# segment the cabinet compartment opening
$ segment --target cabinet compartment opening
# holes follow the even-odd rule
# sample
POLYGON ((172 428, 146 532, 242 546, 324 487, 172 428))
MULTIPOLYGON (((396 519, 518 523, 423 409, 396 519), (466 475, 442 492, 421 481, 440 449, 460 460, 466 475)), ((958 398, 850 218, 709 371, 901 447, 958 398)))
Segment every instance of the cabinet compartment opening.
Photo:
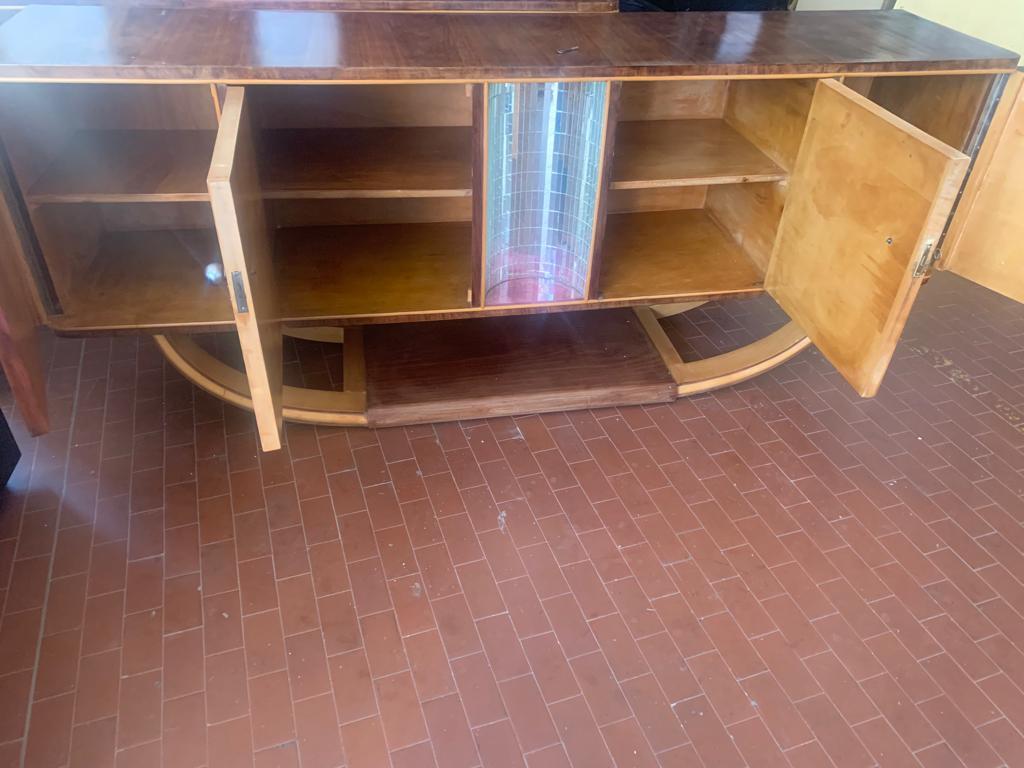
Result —
POLYGON ((210 85, 70 84, 0 84, 0 135, 61 308, 50 318, 54 327, 71 332, 111 329, 193 327, 229 323, 231 315, 210 213, 206 180, 217 130, 217 106, 210 85))
POLYGON ((683 211, 664 211, 610 215, 607 224, 600 284, 600 299, 638 299, 647 297, 666 300, 738 293, 756 293, 762 290, 763 275, 703 208, 683 211))
POLYGON ((34 214, 42 248, 62 303, 64 314, 50 318, 55 327, 68 332, 129 328, 163 329, 181 327, 231 325, 232 313, 209 207, 206 203, 74 204, 65 203, 40 205, 34 214))
POLYGON ((637 189, 663 187, 698 186, 786 180, 796 154, 813 91, 813 81, 799 79, 780 81, 635 81, 622 83, 610 180, 610 189, 637 189))
POLYGON ((713 81, 635 81, 622 83, 617 114, 614 155, 610 172, 610 188, 614 190, 710 185, 752 181, 774 181, 786 178, 786 171, 745 134, 741 127, 730 124, 730 109, 736 100, 729 80, 713 81))
POLYGON ((29 205, 53 203, 178 202, 207 200, 206 179, 217 129, 217 113, 212 91, 209 85, 7 84, 0 86, 0 131, 24 198, 29 205))
POLYGON ((755 294, 762 292, 765 259, 760 252, 763 247, 770 249, 781 208, 776 182, 712 187, 691 187, 675 190, 660 189, 611 192, 598 281, 599 300, 638 300, 646 297, 662 301, 755 294), (760 219, 753 218, 756 208, 761 208, 760 219))
POLYGON ((607 216, 596 294, 602 300, 637 300, 647 297, 660 301, 756 294, 761 291, 787 192, 789 175, 795 164, 814 92, 814 80, 790 80, 627 82, 622 84, 607 204, 607 216))
POLYGON ((258 86, 245 90, 252 114, 259 180, 272 238, 274 284, 282 320, 294 323, 385 315, 411 315, 464 309, 471 306, 474 268, 472 226, 473 90, 463 84, 392 85, 258 86))
POLYGON ((788 176, 794 167, 814 92, 814 80, 634 82, 623 83, 607 202, 607 216, 597 287, 598 299, 667 301, 758 294, 764 290, 764 278, 786 196, 788 176))
POLYGON ((428 313, 470 308, 474 268, 470 198, 458 198, 267 200, 268 217, 273 227, 274 276, 283 320, 295 322, 344 317, 428 313))
POLYGON ((469 197, 472 193, 472 90, 464 84, 403 85, 260 86, 247 89, 254 113, 261 182, 266 199, 469 197))

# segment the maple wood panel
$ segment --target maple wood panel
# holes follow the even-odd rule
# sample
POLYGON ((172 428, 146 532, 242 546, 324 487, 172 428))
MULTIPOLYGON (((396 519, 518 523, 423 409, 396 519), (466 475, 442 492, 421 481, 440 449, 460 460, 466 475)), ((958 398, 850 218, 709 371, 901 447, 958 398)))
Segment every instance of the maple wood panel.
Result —
POLYGON ((798 80, 752 81, 735 82, 731 84, 724 118, 733 128, 777 163, 787 170, 792 168, 799 151, 814 90, 814 80, 798 80))
POLYGON ((253 129, 243 87, 227 89, 222 117, 208 177, 208 185, 224 270, 228 285, 261 445, 265 452, 281 448, 283 367, 282 352, 282 335, 272 261, 272 245, 259 183, 253 129))
POLYGON ((40 358, 37 331, 40 319, 32 301, 28 282, 16 255, 21 255, 22 247, 18 224, 8 207, 11 193, 9 176, 5 173, 0 176, 0 223, 0 294, 0 365, 25 424, 32 434, 42 434, 49 430, 49 416, 47 411, 46 380, 40 358))
POLYGON ((978 117, 988 96, 993 79, 992 75, 961 75, 957 76, 928 76, 917 78, 892 77, 875 79, 867 95, 872 101, 952 147, 966 151, 978 117))
POLYGON ((940 236, 970 159, 835 81, 823 80, 817 85, 802 146, 796 164, 765 281, 765 288, 802 328, 828 360, 862 396, 873 396, 877 391, 922 280, 915 270, 923 253, 940 236))
POLYGON ((786 183, 764 183, 760 184, 734 184, 709 187, 705 202, 705 209, 715 222, 725 231, 729 233, 737 244, 762 273, 767 269, 785 202, 786 183))
POLYGON ((953 221, 944 249, 949 255, 941 266, 1017 301, 1024 302, 1024 217, 1020 214, 1024 201, 1024 73, 1017 73, 1010 81, 1006 88, 953 221))

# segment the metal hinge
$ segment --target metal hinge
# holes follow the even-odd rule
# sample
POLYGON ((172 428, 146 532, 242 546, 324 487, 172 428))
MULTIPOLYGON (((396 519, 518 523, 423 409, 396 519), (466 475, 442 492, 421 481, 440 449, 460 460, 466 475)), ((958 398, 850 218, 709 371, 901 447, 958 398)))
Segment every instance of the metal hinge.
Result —
POLYGON ((237 313, 241 314, 248 313, 248 308, 247 297, 244 282, 241 271, 232 271, 231 276, 233 291, 235 297, 237 313))
POLYGON ((915 278, 923 276, 937 259, 939 254, 936 250, 933 254, 934 240, 928 240, 925 243, 914 269, 913 276, 915 278))

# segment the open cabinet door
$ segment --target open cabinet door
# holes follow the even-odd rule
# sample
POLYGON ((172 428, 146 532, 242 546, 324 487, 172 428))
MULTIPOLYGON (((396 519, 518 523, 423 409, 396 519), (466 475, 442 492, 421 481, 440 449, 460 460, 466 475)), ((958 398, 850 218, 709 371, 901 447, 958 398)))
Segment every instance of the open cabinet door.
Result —
POLYGON ((1017 301, 1024 302, 1024 71, 1010 77, 995 112, 947 236, 939 268, 949 270, 1017 301))
POLYGON ((46 381, 39 355, 38 318, 25 277, 20 268, 22 255, 21 242, 7 205, 0 204, 0 364, 7 379, 19 411, 32 435, 40 435, 50 430, 46 400, 46 381))
POLYGON ((765 288, 860 395, 867 397, 876 394, 909 312, 968 165, 968 158, 834 80, 821 80, 816 89, 765 280, 765 288))
POLYGON ((282 334, 275 293, 272 259, 272 242, 265 216, 258 176, 250 115, 246 106, 244 87, 229 87, 226 94, 208 180, 208 184, 222 260, 230 294, 258 430, 263 450, 278 450, 281 446, 282 408, 282 334))

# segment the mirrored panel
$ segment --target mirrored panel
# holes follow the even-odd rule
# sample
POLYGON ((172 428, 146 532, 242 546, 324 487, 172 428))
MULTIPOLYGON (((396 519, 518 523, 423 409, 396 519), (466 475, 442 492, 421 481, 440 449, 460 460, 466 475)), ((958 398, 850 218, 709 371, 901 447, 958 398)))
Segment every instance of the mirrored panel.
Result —
POLYGON ((585 299, 592 255, 608 88, 608 82, 534 82, 488 84, 485 273, 484 303, 488 305, 527 304, 585 299))

